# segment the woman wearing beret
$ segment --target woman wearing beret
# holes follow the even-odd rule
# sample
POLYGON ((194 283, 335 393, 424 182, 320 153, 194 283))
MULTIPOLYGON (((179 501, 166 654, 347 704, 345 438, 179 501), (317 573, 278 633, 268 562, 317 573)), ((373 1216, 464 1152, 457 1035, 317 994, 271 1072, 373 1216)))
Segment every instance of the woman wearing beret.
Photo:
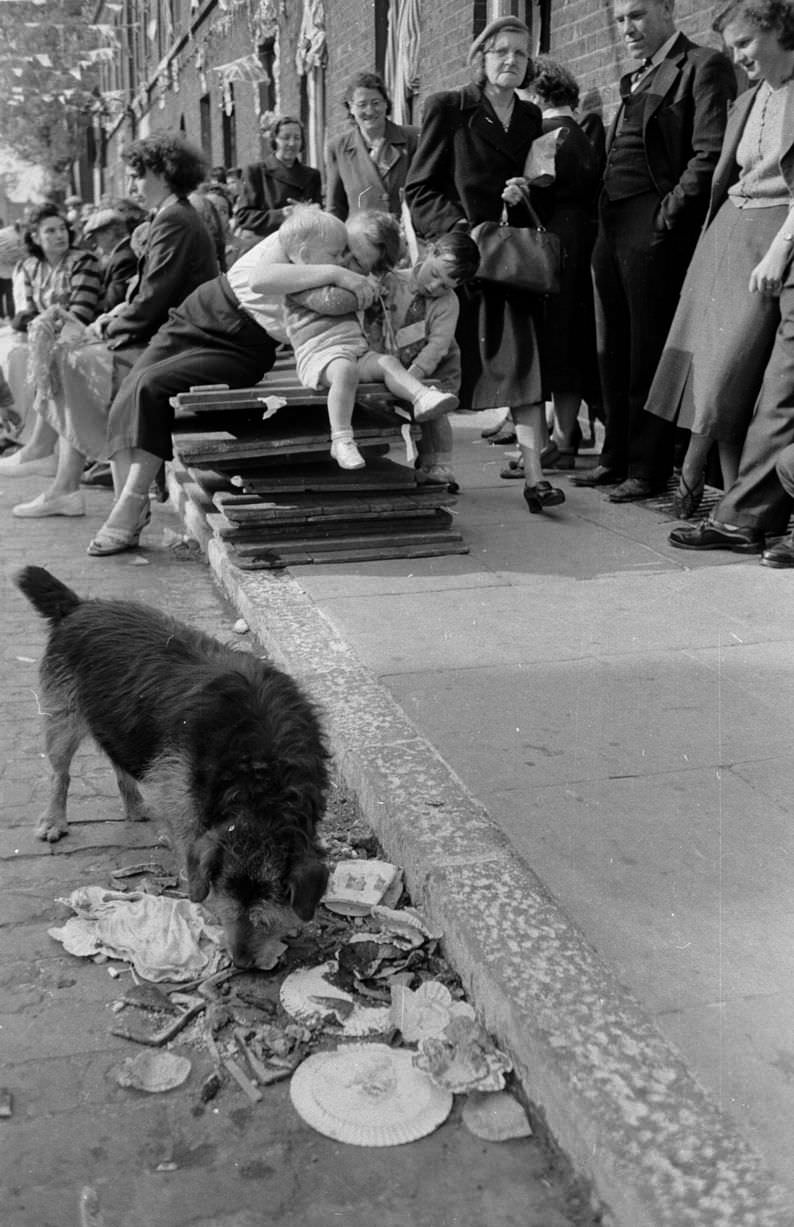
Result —
POLYGON ((344 94, 344 103, 349 115, 349 123, 343 132, 329 142, 327 154, 327 210, 343 219, 359 211, 381 210, 400 215, 401 194, 417 144, 417 128, 395 124, 388 117, 392 104, 382 79, 377 73, 361 72, 352 78, 344 94))
MULTIPOLYGON (((427 99, 419 143, 405 187, 416 230, 430 238, 458 227, 470 228, 484 221, 498 222, 506 204, 510 226, 527 227, 532 223, 524 205, 526 183, 523 173, 532 142, 543 132, 540 108, 515 93, 531 78, 530 33, 526 25, 512 16, 492 21, 472 44, 468 55, 474 82, 463 89, 436 94, 427 99)), ((458 337, 463 367, 461 405, 471 410, 509 405, 524 466, 524 496, 531 513, 565 502, 564 493, 542 479, 541 452, 545 435, 543 392, 533 314, 539 303, 531 294, 483 282, 475 290, 462 289, 458 337)))
POLYGON ((295 117, 284 115, 275 120, 266 139, 270 142, 272 150, 263 162, 246 166, 243 171, 240 192, 235 206, 234 215, 238 232, 245 230, 260 239, 277 230, 291 205, 298 203, 321 203, 321 176, 318 170, 301 162, 300 157, 305 141, 303 124, 295 117))

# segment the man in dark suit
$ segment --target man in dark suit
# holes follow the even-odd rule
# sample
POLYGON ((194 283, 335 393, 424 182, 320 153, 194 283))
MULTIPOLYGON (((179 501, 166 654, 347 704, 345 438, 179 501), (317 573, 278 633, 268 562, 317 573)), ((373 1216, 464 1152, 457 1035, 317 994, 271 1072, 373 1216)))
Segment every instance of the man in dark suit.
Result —
POLYGON ((607 159, 599 206, 599 229, 593 257, 598 352, 606 421, 605 440, 598 467, 573 481, 584 486, 618 485, 609 498, 617 503, 645 497, 663 487, 672 469, 674 426, 642 411, 677 303, 679 292, 708 204, 711 179, 720 151, 729 103, 736 95, 736 78, 730 62, 724 54, 695 44, 675 29, 672 0, 614 0, 614 18, 629 53, 640 65, 621 79, 621 103, 607 139, 607 159))

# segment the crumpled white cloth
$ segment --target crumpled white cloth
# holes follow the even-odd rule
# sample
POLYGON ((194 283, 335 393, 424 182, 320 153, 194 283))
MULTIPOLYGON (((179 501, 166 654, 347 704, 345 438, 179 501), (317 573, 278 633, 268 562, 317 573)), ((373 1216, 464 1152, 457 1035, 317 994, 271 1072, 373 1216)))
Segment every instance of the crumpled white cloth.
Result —
POLYGON ((216 971, 221 958, 222 930, 220 926, 208 924, 200 907, 187 899, 152 895, 142 892, 125 892, 94 886, 86 886, 73 892, 64 902, 77 913, 60 928, 48 929, 49 936, 62 943, 67 952, 84 957, 92 957, 99 953, 129 962, 141 978, 151 981, 187 981, 210 975, 216 971))

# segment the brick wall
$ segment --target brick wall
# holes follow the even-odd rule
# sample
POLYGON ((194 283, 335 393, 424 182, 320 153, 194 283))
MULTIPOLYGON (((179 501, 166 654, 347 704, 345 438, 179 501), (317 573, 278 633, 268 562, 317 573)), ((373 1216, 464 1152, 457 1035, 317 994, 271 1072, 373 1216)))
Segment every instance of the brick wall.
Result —
MULTIPOLYGON (((586 109, 602 109, 606 120, 613 113, 618 100, 618 82, 621 74, 633 66, 619 39, 612 15, 612 0, 553 0, 551 8, 551 54, 566 64, 579 81, 586 109)), ((678 0, 675 7, 676 21, 679 28, 695 41, 720 47, 720 39, 711 32, 712 5, 704 5, 702 0, 678 0)))

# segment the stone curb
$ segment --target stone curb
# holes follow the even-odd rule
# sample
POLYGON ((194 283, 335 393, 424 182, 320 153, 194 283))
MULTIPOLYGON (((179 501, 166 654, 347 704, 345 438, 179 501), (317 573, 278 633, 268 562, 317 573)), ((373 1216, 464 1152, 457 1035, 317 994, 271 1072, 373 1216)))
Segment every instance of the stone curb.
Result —
POLYGON ((273 661, 300 679, 323 709, 331 747, 342 777, 389 858, 403 866, 412 898, 444 937, 445 950, 489 1030, 510 1054, 525 1094, 543 1113, 553 1136, 570 1158, 577 1173, 590 1179, 613 1227, 790 1227, 794 1214, 786 1194, 760 1158, 689 1073, 680 1056, 563 912, 465 786, 334 630, 328 620, 287 572, 245 572, 234 566, 223 543, 211 537, 172 474, 172 496, 190 530, 200 536, 215 576, 273 661))

